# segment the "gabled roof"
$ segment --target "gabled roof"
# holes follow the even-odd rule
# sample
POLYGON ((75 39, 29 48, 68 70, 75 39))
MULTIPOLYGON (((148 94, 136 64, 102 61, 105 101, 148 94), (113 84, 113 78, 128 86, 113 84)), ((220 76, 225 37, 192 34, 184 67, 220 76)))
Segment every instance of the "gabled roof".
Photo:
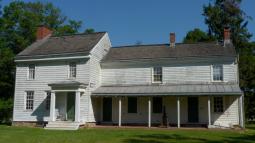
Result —
POLYGON ((105 58, 104 57, 103 62, 119 61, 123 60, 127 60, 148 59, 169 58, 173 58, 194 57, 207 57, 214 56, 235 57, 236 55, 235 49, 233 45, 231 44, 224 46, 215 42, 211 42, 209 43, 203 43, 187 44, 179 43, 181 44, 176 44, 175 48, 170 48, 169 44, 147 45, 146 45, 124 46, 111 48, 109 52, 105 58))
POLYGON ((84 55, 88 55, 90 51, 99 41, 104 35, 107 32, 95 32, 97 33, 87 34, 78 34, 62 36, 52 36, 35 42, 17 55, 16 59, 27 57, 31 57, 42 56, 47 55, 47 56, 51 55, 55 55, 62 54, 60 55, 69 54, 81 53, 84 55))

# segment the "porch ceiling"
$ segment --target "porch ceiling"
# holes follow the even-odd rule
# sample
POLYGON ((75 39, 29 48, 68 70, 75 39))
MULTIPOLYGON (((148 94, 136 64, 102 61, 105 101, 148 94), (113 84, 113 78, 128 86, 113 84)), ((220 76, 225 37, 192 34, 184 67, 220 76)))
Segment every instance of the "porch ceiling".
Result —
POLYGON ((155 96, 160 95, 165 96, 184 95, 182 96, 189 95, 236 95, 240 95, 243 93, 240 89, 238 84, 194 84, 186 85, 182 84, 180 85, 143 85, 123 86, 102 86, 98 88, 94 91, 92 93, 93 96, 155 96))

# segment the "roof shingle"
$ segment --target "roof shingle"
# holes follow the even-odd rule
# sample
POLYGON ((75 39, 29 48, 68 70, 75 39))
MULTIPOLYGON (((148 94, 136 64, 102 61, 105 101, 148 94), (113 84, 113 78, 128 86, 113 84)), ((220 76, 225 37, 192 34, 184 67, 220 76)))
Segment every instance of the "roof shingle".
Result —
POLYGON ((147 45, 127 46, 111 48, 109 52, 105 58, 104 57, 103 62, 107 62, 123 60, 144 59, 170 58, 189 57, 195 57, 222 56, 236 56, 236 54, 235 49, 233 45, 223 46, 215 42, 211 42, 210 43, 206 43, 184 44, 176 44, 175 48, 171 48, 170 49, 169 44, 147 45))
POLYGON ((75 53, 81 53, 88 54, 91 49, 96 45, 106 32, 96 32, 98 33, 86 34, 78 34, 66 36, 52 36, 48 38, 46 38, 42 40, 37 41, 18 54, 17 57, 21 57, 45 55, 75 53))

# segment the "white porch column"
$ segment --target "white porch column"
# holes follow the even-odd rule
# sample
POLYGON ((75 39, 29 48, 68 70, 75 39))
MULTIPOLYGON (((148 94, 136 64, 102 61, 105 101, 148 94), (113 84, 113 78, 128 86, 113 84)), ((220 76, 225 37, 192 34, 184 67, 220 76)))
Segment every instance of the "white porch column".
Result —
POLYGON ((75 122, 80 122, 80 96, 81 92, 80 91, 76 91, 75 98, 75 122))
POLYGON ((177 128, 180 128, 180 100, 178 95, 177 100, 177 128))
POLYGON ((119 97, 119 121, 118 126, 121 127, 121 109, 122 111, 121 106, 122 106, 121 103, 121 97, 119 97))
POLYGON ((148 126, 150 129, 151 125, 151 98, 149 96, 148 101, 148 126))
POLYGON ((211 98, 212 97, 208 96, 208 128, 210 128, 211 124, 211 98))
POLYGON ((56 96, 55 98, 55 92, 51 92, 51 96, 50 107, 50 121, 55 121, 56 120, 55 115, 55 100, 56 96))
POLYGON ((246 127, 244 125, 244 117, 243 110, 244 108, 243 107, 244 103, 243 105, 244 100, 242 99, 244 99, 243 96, 245 95, 242 94, 239 98, 239 118, 240 122, 239 120, 240 123, 239 123, 242 128, 246 127))

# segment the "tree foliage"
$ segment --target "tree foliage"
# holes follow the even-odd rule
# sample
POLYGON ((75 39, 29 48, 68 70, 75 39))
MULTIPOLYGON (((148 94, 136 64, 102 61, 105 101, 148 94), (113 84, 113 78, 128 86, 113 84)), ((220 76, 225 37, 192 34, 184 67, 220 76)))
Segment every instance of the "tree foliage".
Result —
POLYGON ((209 34, 215 37, 220 41, 223 39, 223 30, 225 27, 229 27, 231 31, 231 38, 233 43, 238 51, 245 46, 245 43, 247 43, 252 35, 249 33, 247 28, 248 20, 250 19, 242 9, 240 9, 241 0, 214 0, 213 4, 209 3, 206 7, 205 5, 203 9, 203 14, 205 17, 205 22, 208 26, 209 32, 209 34))
POLYGON ((202 42, 215 41, 215 38, 207 33, 203 31, 198 28, 195 28, 195 29, 188 32, 185 37, 183 41, 185 43, 193 43, 202 42))
POLYGON ((8 5, 4 7, 0 11, 0 114, 0 120, 6 120, 11 114, 12 108, 12 101, 14 93, 14 86, 15 70, 14 59, 15 55, 24 49, 29 45, 35 41, 36 37, 36 31, 38 26, 42 25, 46 26, 53 31, 55 35, 63 35, 77 33, 83 22, 69 19, 61 13, 60 9, 56 7, 51 3, 33 2, 13 1, 8 5))

